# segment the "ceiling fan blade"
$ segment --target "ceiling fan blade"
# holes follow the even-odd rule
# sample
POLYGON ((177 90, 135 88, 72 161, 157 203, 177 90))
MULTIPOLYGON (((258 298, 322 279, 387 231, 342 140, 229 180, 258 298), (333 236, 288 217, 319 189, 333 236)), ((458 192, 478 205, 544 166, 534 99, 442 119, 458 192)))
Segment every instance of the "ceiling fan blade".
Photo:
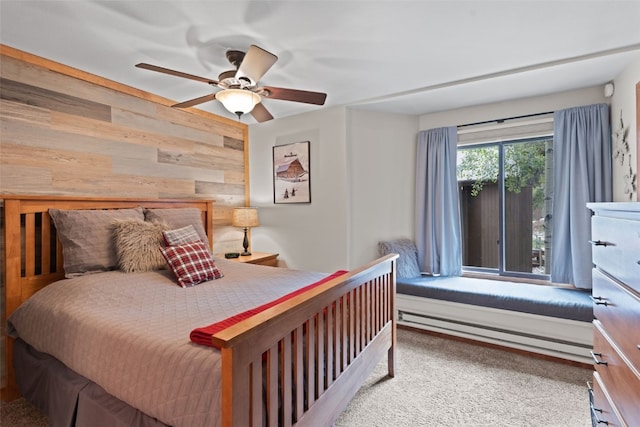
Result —
POLYGON ((250 79, 252 85, 255 85, 272 66, 277 61, 278 57, 275 55, 255 45, 251 45, 247 51, 236 73, 236 78, 240 78, 244 77, 250 79))
POLYGON ((135 65, 136 67, 158 72, 171 75, 185 78, 202 82, 207 83, 213 85, 217 85, 218 83, 217 81, 202 77, 165 68, 145 63, 140 63, 135 65))
POLYGON ((266 109, 262 103, 259 103, 255 105, 250 114, 253 116, 256 121, 260 122, 264 122, 273 119, 273 117, 270 112, 266 109))
POLYGON ((206 95, 186 101, 176 104, 172 105, 172 107, 181 108, 185 108, 200 104, 205 102, 214 100, 216 95, 217 94, 214 93, 206 95))
POLYGON ((323 93, 290 89, 266 86, 261 88, 267 91, 269 93, 262 95, 270 99, 277 99, 319 105, 323 105, 328 94, 323 93))

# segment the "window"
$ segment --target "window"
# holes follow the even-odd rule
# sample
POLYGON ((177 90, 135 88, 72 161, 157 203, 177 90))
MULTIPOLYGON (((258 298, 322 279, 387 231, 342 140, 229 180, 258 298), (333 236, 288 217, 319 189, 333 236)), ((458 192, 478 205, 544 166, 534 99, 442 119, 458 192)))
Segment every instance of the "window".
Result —
POLYGON ((466 270, 479 271, 509 276, 548 278, 551 240, 550 215, 552 204, 552 136, 541 136, 533 138, 469 145, 458 147, 457 175, 460 192, 463 250, 463 265, 466 270))

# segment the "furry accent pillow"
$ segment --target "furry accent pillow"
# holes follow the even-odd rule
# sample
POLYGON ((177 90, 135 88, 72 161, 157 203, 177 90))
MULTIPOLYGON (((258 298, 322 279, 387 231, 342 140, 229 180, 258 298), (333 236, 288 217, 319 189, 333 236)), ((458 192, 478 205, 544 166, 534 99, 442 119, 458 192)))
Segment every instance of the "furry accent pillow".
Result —
POLYGON ((378 243, 379 253, 381 256, 396 252, 399 256, 396 265, 397 270, 396 273, 399 278, 404 278, 417 277, 421 275, 417 255, 417 249, 415 244, 412 240, 404 238, 387 241, 382 241, 378 243))
POLYGON ((157 270, 167 268, 167 263, 161 251, 164 242, 163 231, 169 229, 168 225, 164 223, 155 221, 150 222, 146 222, 142 220, 121 220, 113 222, 113 231, 119 267, 123 271, 128 273, 133 272, 141 272, 157 270))

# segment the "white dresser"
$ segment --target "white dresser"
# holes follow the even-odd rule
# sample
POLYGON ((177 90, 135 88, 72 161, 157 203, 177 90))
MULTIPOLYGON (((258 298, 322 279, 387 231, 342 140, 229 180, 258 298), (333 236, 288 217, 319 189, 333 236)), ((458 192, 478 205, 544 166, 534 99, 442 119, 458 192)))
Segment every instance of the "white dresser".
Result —
POLYGON ((591 414, 594 425, 625 426, 640 426, 640 202, 619 203, 591 203, 587 205, 594 213, 592 220, 593 271, 594 333, 593 357, 595 368, 591 390, 591 414))

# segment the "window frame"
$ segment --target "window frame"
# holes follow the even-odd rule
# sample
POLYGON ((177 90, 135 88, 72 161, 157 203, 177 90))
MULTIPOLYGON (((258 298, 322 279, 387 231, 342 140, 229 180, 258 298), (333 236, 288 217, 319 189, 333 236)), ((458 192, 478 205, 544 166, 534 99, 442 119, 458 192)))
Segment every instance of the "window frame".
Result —
MULTIPOLYGON (((504 244, 506 233, 506 216, 504 164, 505 148, 508 145, 545 141, 550 139, 553 143, 553 133, 545 135, 538 135, 530 137, 526 137, 510 138, 506 137, 499 140, 458 145, 457 151, 478 148, 491 147, 496 146, 498 149, 498 194, 499 204, 498 209, 500 213, 498 223, 499 248, 498 257, 499 263, 497 268, 473 266, 462 266, 463 273, 471 273, 489 276, 498 276, 502 278, 510 278, 527 279, 539 281, 550 282, 550 274, 527 272, 510 271, 505 269, 506 261, 506 245, 504 244)), ((463 248, 465 243, 463 240, 463 248)))

